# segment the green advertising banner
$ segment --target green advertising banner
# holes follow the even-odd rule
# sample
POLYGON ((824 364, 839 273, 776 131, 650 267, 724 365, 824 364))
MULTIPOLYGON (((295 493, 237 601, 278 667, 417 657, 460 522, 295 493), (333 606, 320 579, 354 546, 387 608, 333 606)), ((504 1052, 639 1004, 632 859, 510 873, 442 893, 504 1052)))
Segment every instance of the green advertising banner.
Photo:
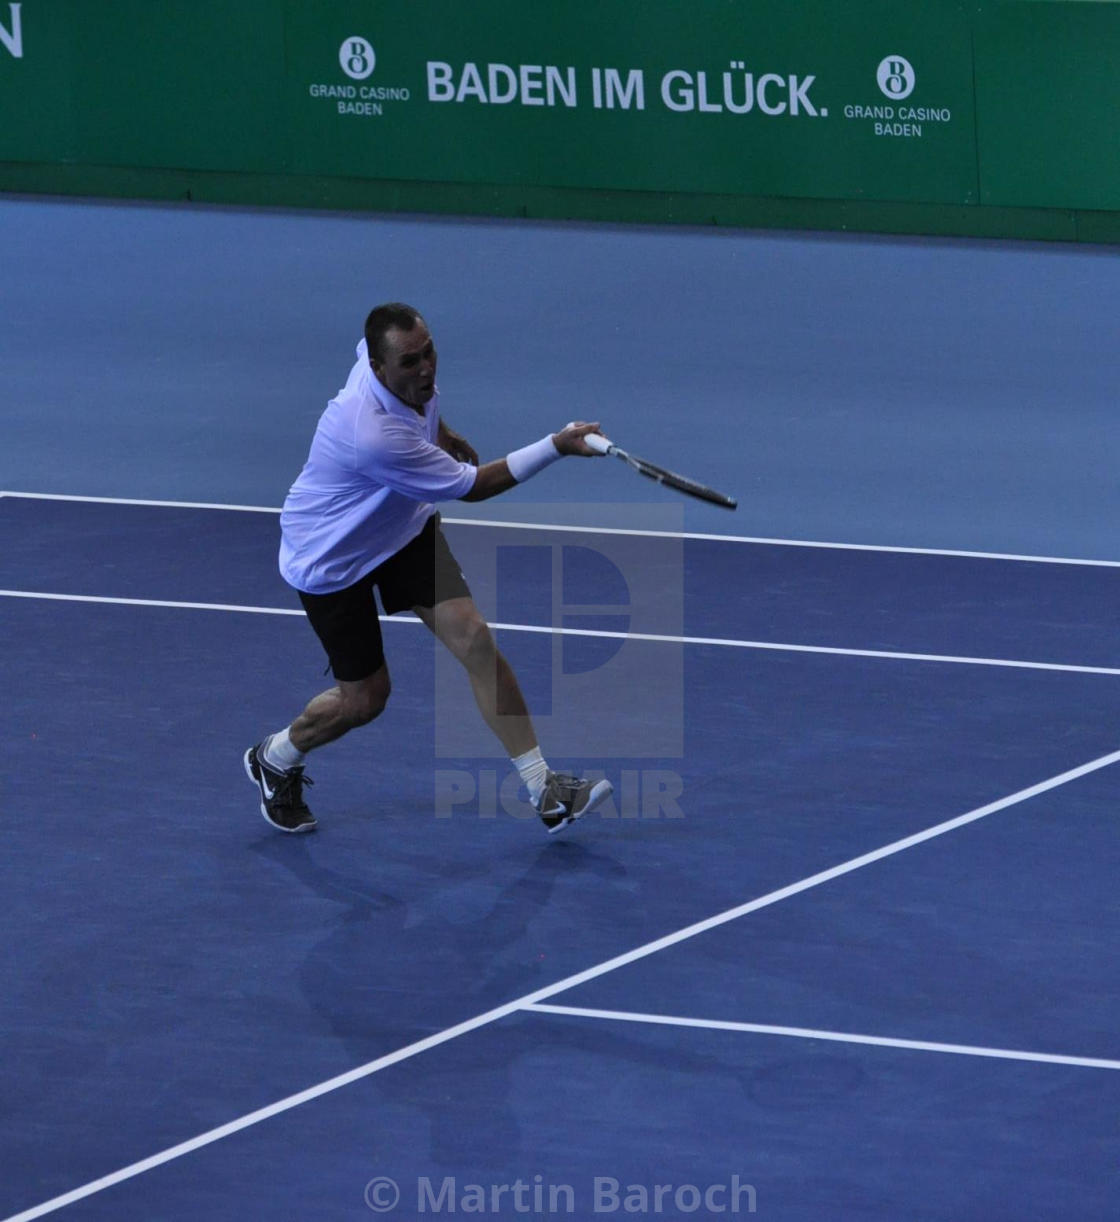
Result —
POLYGON ((745 215, 732 201, 754 201, 754 214, 816 223, 895 214, 968 230, 967 215, 1012 208, 1050 210, 1060 234, 1120 208, 1120 161, 1112 132, 1120 105, 1120 4, 1105 0, 928 0, 917 6, 890 0, 692 0, 612 0, 594 7, 575 0, 429 0, 412 6, 346 0, 0 0, 0 189, 132 189, 187 193, 205 175, 213 199, 355 207, 375 198, 406 209, 437 198, 462 211, 508 211, 518 199, 582 201, 578 215, 623 218, 655 200, 722 200, 723 215, 745 215))
POLYGON ((980 11, 976 26, 978 133, 983 203, 1103 210, 1120 208, 1120 20, 1120 5, 1110 2, 1055 2, 990 4, 980 11))
POLYGON ((972 202, 976 196, 970 29, 959 4, 900 6, 892 0, 810 0, 796 7, 703 0, 593 6, 571 0, 529 7, 519 0, 491 0, 483 6, 448 0, 426 4, 421 26, 413 9, 372 8, 359 0, 311 3, 289 0, 286 116, 292 136, 293 169, 301 173, 355 174, 464 182, 518 182, 635 190, 972 202))
POLYGON ((280 115, 284 90, 284 29, 270 0, 240 0, 228 10, 207 0, 107 0, 103 3, 74 0, 0 0, 0 127, 0 160, 262 171, 273 170, 282 162, 288 144, 280 115))
POLYGON ((18 57, 0 47, 0 161, 51 161, 467 183, 526 183, 567 187, 970 203, 977 199, 970 28, 961 4, 898 5, 894 0, 810 0, 798 6, 716 0, 616 2, 594 7, 571 0, 528 6, 521 0, 431 0, 419 6, 370 4, 369 0, 243 0, 234 7, 214 0, 30 0, 6 5, 0 0, 0 28, 21 40, 18 57))

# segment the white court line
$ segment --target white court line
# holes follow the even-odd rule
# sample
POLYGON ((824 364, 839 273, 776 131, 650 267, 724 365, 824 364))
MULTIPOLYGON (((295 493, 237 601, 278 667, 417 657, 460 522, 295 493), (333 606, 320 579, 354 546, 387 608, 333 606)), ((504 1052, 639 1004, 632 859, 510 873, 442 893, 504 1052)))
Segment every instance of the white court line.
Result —
MULTIPOLYGON (((1120 668, 1114 668, 1018 660, 871 650, 757 641, 571 628, 551 626, 489 622, 491 630, 613 639, 639 642, 714 646, 755 650, 869 658, 873 659, 968 665, 1115 676, 1120 676, 1120 668)), ((303 610, 244 605, 22 591, 0 589, 0 597, 5 597, 162 608, 220 611, 272 615, 303 616, 303 610)), ((418 624, 423 622, 411 615, 381 616, 380 622, 418 624)))
POLYGON ((459 525, 472 525, 502 528, 679 539, 827 550, 858 551, 893 554, 1025 562, 1048 564, 1120 568, 1120 561, 1069 558, 1007 553, 881 545, 860 544, 765 537, 623 528, 577 526, 573 525, 509 522, 498 520, 443 518, 443 523, 459 525))
POLYGON ((876 1036, 742 1022, 704 1019, 535 1003, 522 1007, 526 1012, 605 1020, 789 1037, 919 1051, 1083 1067, 1120 1070, 1120 1060, 1013 1050, 876 1036))
MULTIPOLYGON (((694 540, 830 550, 862 551, 893 554, 950 557, 1078 566, 1120 568, 1120 561, 1058 557, 992 552, 846 543, 732 535, 507 521, 472 518, 461 519, 443 516, 443 522, 452 525, 573 533, 600 534, 694 540)), ((247 505, 34 493, 0 490, 0 497, 159 507, 188 508, 279 514, 279 508, 247 505)))
POLYGON ((278 1101, 6 1219, 2 1222, 29 1222, 355 1082, 545 1000, 739 918, 792 897, 1054 789, 1119 761, 1119 750, 1086 763, 993 802, 862 855, 662 937, 446 1029, 294 1095, 278 1101))
POLYGON ((130 606, 231 612, 302 617, 305 613, 299 608, 278 608, 233 604, 144 599, 10 590, 0 590, 1 597, 130 606))
MULTIPOLYGON (((564 637, 593 637, 671 645, 720 645, 728 649, 758 649, 787 654, 825 654, 841 657, 868 657, 897 662, 942 662, 962 666, 1001 666, 1022 671, 1059 671, 1076 675, 1120 675, 1120 666, 1077 666, 1069 662, 1027 662, 1007 657, 971 657, 946 654, 905 654, 883 649, 843 649, 836 645, 792 645, 772 640, 737 640, 721 637, 676 637, 650 632, 613 632, 596 628, 556 628, 547 624, 490 622, 494 632, 533 632, 564 637)), ((44 599, 57 602, 104 602, 111 605, 147 607, 163 607, 191 611, 242 611, 251 615, 283 615, 302 616, 304 612, 292 607, 259 607, 226 602, 180 602, 164 599, 120 599, 98 594, 53 594, 40 590, 0 590, 0 599, 44 599)), ((404 615, 390 616, 377 616, 382 623, 421 623, 415 616, 404 615)))
POLYGON ((231 504, 108 497, 18 492, 5 490, 0 492, 0 498, 7 497, 23 499, 155 507, 219 510, 225 510, 233 512, 249 512, 279 514, 279 508, 231 504))
MULTIPOLYGON (((1120 668, 1114 668, 1018 660, 871 650, 730 639, 641 633, 490 622, 491 630, 613 639, 638 642, 714 646, 765 651, 817 654, 888 660, 967 665, 1116 676, 1120 676, 1120 668)), ((128 598, 0 589, 0 597, 108 604, 113 605, 234 612, 270 615, 303 616, 303 610, 245 605, 128 598)), ((378 619, 384 623, 422 623, 416 617, 408 615, 382 616, 378 619)))

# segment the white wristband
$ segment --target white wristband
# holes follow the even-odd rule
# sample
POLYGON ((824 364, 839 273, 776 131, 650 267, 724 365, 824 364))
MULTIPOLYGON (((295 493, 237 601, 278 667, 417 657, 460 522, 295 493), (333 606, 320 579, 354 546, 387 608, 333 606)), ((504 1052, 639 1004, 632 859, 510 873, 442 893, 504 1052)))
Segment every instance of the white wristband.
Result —
POLYGON ((508 454, 505 460, 513 477, 520 484, 562 457, 552 441, 553 436, 549 435, 540 440, 508 454))

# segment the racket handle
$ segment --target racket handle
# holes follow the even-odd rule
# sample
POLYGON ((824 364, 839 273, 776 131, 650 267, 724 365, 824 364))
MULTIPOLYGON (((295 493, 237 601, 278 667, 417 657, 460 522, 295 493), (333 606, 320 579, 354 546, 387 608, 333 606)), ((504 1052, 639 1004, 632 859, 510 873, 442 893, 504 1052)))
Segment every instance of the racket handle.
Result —
POLYGON ((600 434, 594 433, 588 433, 583 438, 586 445, 595 452, 601 454, 610 454, 612 447, 612 443, 606 438, 600 434))

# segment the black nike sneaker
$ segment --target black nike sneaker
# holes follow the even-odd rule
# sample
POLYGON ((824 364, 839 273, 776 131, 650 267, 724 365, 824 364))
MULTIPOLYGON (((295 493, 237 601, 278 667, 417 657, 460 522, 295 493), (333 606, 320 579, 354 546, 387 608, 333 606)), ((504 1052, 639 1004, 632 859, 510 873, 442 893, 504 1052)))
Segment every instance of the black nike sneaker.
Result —
POLYGON ((313 785, 311 778, 305 776, 303 766, 284 771, 272 768, 260 755, 261 743, 246 751, 243 762, 247 776, 258 786, 261 796, 260 810, 265 819, 275 828, 286 833, 306 833, 316 829, 317 821, 303 801, 302 784, 313 785))
POLYGON ((536 805, 536 809, 549 834, 553 834, 572 823, 597 806, 613 793, 613 786, 606 779, 595 782, 568 774, 556 773, 549 771, 544 789, 536 805))

